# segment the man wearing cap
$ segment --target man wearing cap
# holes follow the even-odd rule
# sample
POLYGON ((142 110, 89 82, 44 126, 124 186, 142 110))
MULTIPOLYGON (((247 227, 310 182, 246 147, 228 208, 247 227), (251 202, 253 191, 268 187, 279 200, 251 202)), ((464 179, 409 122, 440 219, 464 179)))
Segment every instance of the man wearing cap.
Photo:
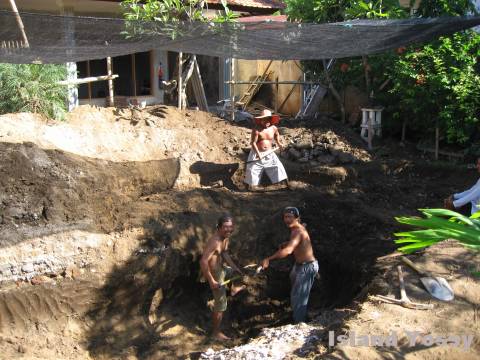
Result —
POLYGON ((278 183, 283 181, 287 182, 287 175, 284 167, 275 153, 273 142, 275 142, 279 150, 283 149, 280 139, 280 135, 276 126, 272 124, 272 114, 270 110, 265 109, 260 116, 255 117, 255 126, 252 131, 251 136, 251 150, 248 157, 247 162, 245 183, 252 189, 259 185, 263 171, 266 172, 272 183, 278 183))
POLYGON ((310 238, 305 226, 300 223, 300 217, 299 210, 295 207, 288 207, 283 210, 283 219, 285 223, 290 230, 290 238, 288 242, 282 244, 278 250, 271 256, 266 258, 262 262, 263 269, 268 268, 270 261, 276 259, 282 259, 293 253, 295 259, 295 263, 290 273, 291 287, 291 305, 293 312, 293 318, 295 323, 304 322, 306 319, 309 294, 318 271, 318 263, 314 256, 310 238))

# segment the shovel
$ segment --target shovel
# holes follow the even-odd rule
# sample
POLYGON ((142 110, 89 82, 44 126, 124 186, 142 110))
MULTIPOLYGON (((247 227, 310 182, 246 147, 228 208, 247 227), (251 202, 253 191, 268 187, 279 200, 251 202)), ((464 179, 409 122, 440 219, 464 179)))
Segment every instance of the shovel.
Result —
MULTIPOLYGON (((279 147, 275 147, 267 151, 262 154, 262 158, 263 158, 281 149, 279 147)), ((245 161, 247 164, 256 162, 257 161, 261 159, 255 158, 257 156, 254 156, 254 159, 245 161)))
POLYGON ((444 301, 450 301, 454 299, 454 293, 452 289, 448 283, 444 278, 436 276, 432 276, 416 267, 417 266, 408 259, 402 256, 401 260, 407 265, 417 272, 421 276, 420 280, 428 292, 435 298, 444 301))
MULTIPOLYGON (((255 271, 253 275, 254 276, 258 275, 263 269, 262 267, 256 264, 251 264, 243 267, 244 270, 249 270, 251 273, 254 269, 255 271)), ((224 286, 229 284, 230 282, 243 278, 243 275, 236 275, 231 278, 224 281, 220 284, 220 286, 224 286)))

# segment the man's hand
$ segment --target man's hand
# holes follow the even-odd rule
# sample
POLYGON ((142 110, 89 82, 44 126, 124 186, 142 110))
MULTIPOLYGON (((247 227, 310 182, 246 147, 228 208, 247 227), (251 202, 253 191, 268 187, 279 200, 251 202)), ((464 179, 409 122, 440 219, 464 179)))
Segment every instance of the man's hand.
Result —
POLYGON ((268 268, 269 266, 269 259, 267 258, 265 259, 263 259, 261 265, 264 270, 268 268))
POLYGON ((213 280, 210 282, 210 286, 211 290, 213 290, 217 289, 221 287, 221 284, 215 280, 213 280))
POLYGON ((444 207, 447 209, 451 210, 455 210, 455 208, 453 204, 453 195, 450 195, 449 197, 444 200, 444 207))

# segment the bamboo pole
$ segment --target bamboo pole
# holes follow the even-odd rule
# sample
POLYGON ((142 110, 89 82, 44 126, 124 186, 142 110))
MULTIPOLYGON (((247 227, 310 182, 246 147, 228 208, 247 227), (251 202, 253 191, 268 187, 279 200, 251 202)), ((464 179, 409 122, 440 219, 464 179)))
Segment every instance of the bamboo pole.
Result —
POLYGON ((246 84, 250 85, 253 84, 271 84, 288 85, 297 85, 295 84, 304 85, 322 85, 324 84, 319 82, 299 81, 225 81, 226 84, 231 84, 242 85, 246 84))
POLYGON ((59 85, 74 85, 88 83, 99 81, 104 81, 108 80, 109 81, 119 77, 119 75, 117 74, 111 74, 113 75, 108 75, 92 77, 83 78, 79 79, 75 79, 59 81, 56 83, 59 85))
POLYGON ((177 87, 178 93, 178 109, 182 109, 183 92, 182 75, 182 61, 183 53, 181 52, 179 52, 178 59, 178 83, 177 87))
POLYGON ((114 92, 112 76, 112 59, 111 57, 107 57, 107 72, 110 79, 108 79, 109 97, 109 104, 110 106, 114 106, 114 92))
POLYGON ((232 81, 231 86, 231 108, 232 114, 231 112, 231 117, 232 123, 235 119, 235 81, 234 83, 235 75, 235 59, 233 58, 231 58, 231 77, 232 81))
POLYGON ((10 0, 10 4, 12 8, 12 10, 15 14, 17 23, 21 32, 23 38, 24 46, 24 47, 29 48, 29 44, 28 39, 26 35, 24 27, 23 22, 19 14, 18 9, 16 5, 15 0, 10 0))

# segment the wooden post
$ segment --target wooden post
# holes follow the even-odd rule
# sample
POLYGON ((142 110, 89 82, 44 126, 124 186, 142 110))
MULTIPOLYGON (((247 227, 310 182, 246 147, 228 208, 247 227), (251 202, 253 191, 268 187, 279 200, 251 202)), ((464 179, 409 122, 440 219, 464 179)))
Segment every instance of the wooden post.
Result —
POLYGON ((182 109, 183 96, 183 92, 182 75, 183 70, 182 69, 182 63, 183 53, 181 52, 179 52, 178 59, 178 82, 177 86, 178 92, 178 109, 182 109))
MULTIPOLYGON (((368 112, 367 116, 368 126, 368 149, 371 150, 372 150, 372 143, 373 133, 372 118, 372 114, 375 114, 375 112, 369 111, 368 112)), ((374 116, 376 115, 373 115, 374 116)))
MULTIPOLYGON (((87 83, 88 95, 89 100, 93 99, 92 98, 92 93, 91 82, 87 83)), ((90 77, 91 73, 90 64, 90 60, 88 60, 86 61, 87 71, 87 77, 90 77)))
POLYGON ((235 119, 235 83, 234 85, 235 77, 235 59, 233 58, 231 58, 231 78, 232 82, 231 87, 231 108, 232 114, 231 112, 231 117, 232 123, 235 119))
POLYGON ((132 66, 132 75, 133 89, 133 93, 136 98, 137 95, 137 91, 136 74, 136 65, 135 54, 131 54, 132 66))
MULTIPOLYGON (((109 101, 108 99, 109 106, 114 106, 114 95, 113 80, 111 79, 108 80, 109 96, 109 101)), ((107 57, 107 73, 110 78, 112 75, 112 59, 111 57, 107 57)))
POLYGON ((401 143, 405 142, 406 133, 406 129, 407 121, 408 120, 404 119, 402 126, 401 143))

